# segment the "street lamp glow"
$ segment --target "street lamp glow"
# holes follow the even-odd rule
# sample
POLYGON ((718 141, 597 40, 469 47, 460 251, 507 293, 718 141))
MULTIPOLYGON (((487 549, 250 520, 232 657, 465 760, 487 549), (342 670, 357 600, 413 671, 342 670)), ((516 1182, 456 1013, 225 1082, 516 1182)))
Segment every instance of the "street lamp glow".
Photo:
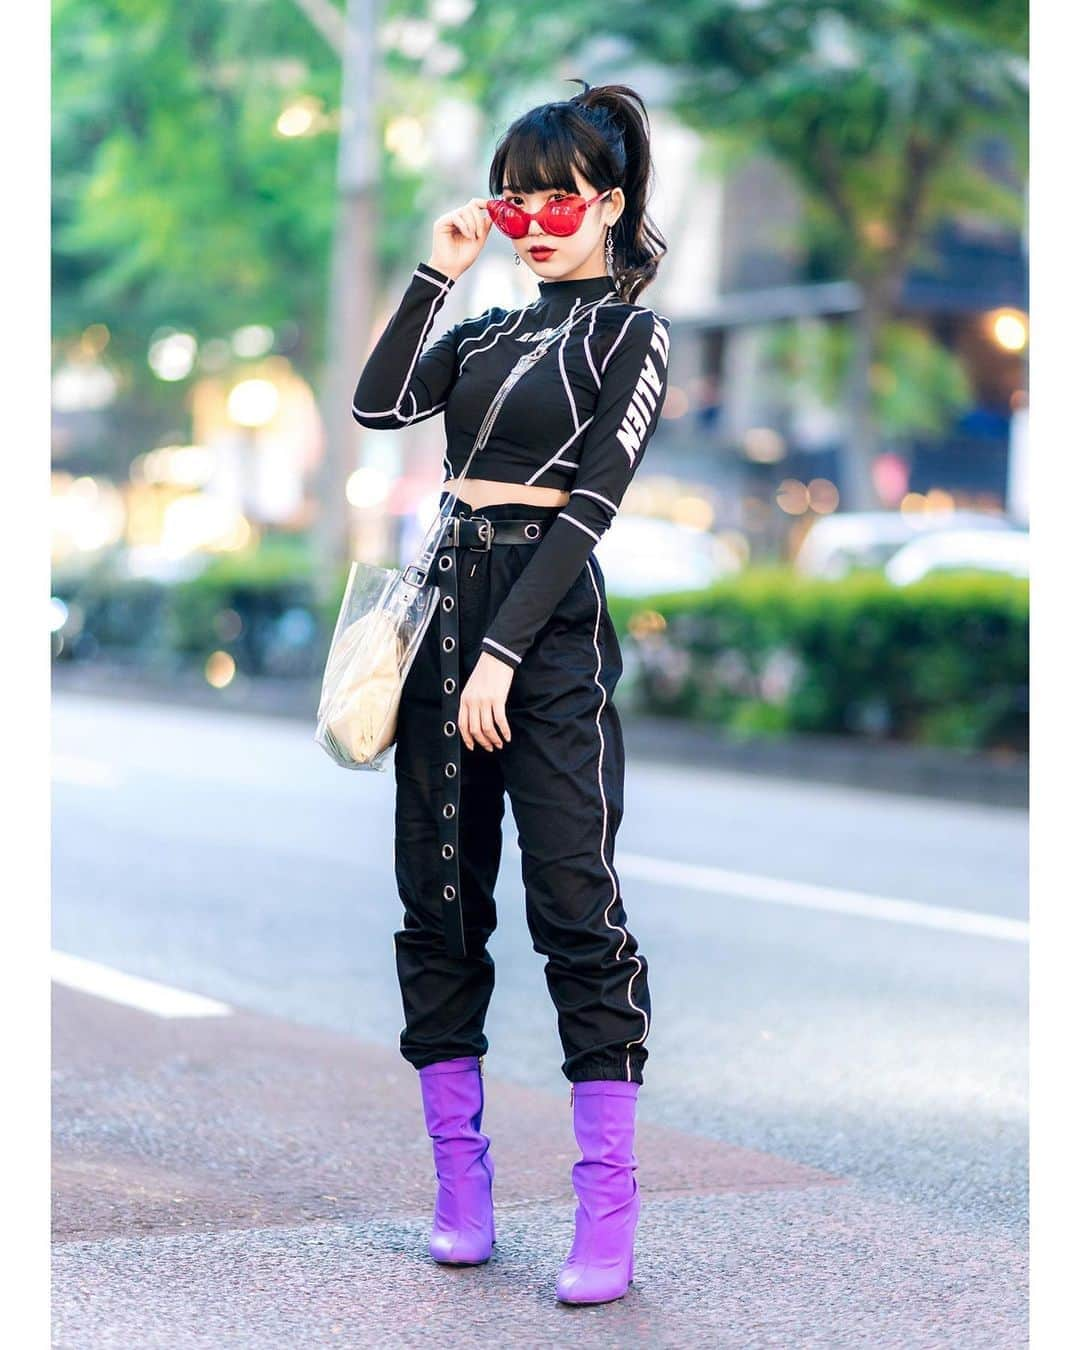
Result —
POLYGON ((272 420, 277 411, 279 400, 278 390, 271 381, 260 378, 252 378, 239 382, 229 393, 227 402, 228 416, 237 424, 250 428, 262 427, 272 420))
POLYGON ((1021 352, 1027 344, 1028 330, 1026 316, 1019 311, 1011 309, 1000 309, 989 316, 991 332, 994 340, 1004 351, 1021 352))

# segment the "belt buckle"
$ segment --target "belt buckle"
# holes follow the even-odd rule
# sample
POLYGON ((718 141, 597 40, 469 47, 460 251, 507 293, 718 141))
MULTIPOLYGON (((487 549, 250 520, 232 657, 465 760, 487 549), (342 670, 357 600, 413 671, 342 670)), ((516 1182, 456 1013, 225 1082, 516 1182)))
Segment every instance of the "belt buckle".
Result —
POLYGON ((476 523, 478 536, 482 542, 478 544, 468 544, 468 548, 478 551, 490 551, 493 545, 494 532, 494 523, 482 515, 474 515, 466 519, 476 523))

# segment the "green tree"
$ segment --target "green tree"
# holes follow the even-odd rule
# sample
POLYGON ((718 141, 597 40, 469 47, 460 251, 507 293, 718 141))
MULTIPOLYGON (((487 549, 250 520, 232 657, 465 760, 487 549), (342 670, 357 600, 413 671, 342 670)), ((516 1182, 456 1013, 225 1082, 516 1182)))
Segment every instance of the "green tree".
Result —
POLYGON ((162 324, 191 329, 199 338, 228 333, 240 324, 297 322, 301 365, 315 357, 325 299, 325 254, 333 206, 334 134, 284 137, 275 132, 278 116, 301 95, 332 112, 337 100, 337 64, 306 20, 287 4, 222 5, 216 0, 53 0, 53 332, 61 339, 95 322, 109 326, 111 358, 144 367, 148 337, 162 324))
POLYGON ((838 272, 856 281, 863 299, 856 315, 848 384, 849 432, 846 469, 848 502, 858 509, 878 503, 870 470, 879 445, 873 402, 873 369, 882 359, 882 332, 895 313, 905 274, 925 245, 930 225, 962 211, 1019 227, 1024 216, 1020 173, 1025 151, 1026 67, 1018 56, 981 32, 926 17, 905 0, 838 0, 825 6, 776 0, 756 5, 697 1, 674 9, 635 3, 614 13, 641 50, 681 72, 673 108, 709 138, 742 150, 765 150, 786 168, 805 196, 809 231, 828 242, 838 272), (1014 149, 1014 178, 1003 182, 985 151, 990 138, 1005 138, 1014 149))
POLYGON ((861 289, 847 382, 849 437, 846 460, 847 500, 857 508, 877 503, 870 470, 879 443, 873 403, 873 371, 882 360, 882 329, 893 319, 905 273, 921 256, 933 224, 965 212, 1014 228, 1022 225, 1027 106, 1026 27, 1020 32, 1018 0, 994 0, 989 6, 965 7, 957 0, 754 0, 685 0, 676 6, 629 0, 599 13, 581 0, 550 0, 526 44, 491 46, 492 35, 511 10, 502 0, 483 0, 458 37, 467 54, 467 78, 489 77, 488 99, 517 95, 530 77, 581 74, 596 84, 606 77, 603 62, 568 61, 556 52, 598 53, 605 49, 587 44, 599 32, 623 42, 611 55, 620 79, 639 61, 665 67, 672 73, 670 108, 715 148, 717 163, 733 163, 740 155, 770 154, 803 192, 807 242, 861 289), (1012 175, 1004 181, 987 147, 1003 138, 1013 149, 1012 175))

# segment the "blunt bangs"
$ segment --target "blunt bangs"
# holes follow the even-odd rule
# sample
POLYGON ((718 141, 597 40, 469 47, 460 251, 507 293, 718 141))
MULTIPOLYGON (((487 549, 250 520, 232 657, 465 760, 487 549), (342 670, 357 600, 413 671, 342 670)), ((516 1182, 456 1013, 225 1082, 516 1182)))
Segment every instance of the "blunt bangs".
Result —
POLYGON ((509 131, 493 157, 489 181, 489 191, 493 197, 501 196, 504 189, 521 194, 535 193, 552 190, 577 191, 573 171, 575 167, 586 181, 591 181, 588 171, 578 158, 578 148, 570 131, 561 118, 539 110, 525 117, 509 131))

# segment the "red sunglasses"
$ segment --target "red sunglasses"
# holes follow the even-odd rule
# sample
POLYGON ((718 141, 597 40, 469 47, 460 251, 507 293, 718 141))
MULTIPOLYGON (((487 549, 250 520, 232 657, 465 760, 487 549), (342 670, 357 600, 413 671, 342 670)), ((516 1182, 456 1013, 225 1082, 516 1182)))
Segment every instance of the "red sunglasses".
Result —
POLYGON ((614 189, 606 189, 587 201, 578 194, 565 196, 560 200, 549 199, 538 212, 527 212, 505 199, 489 199, 485 205, 496 227, 511 238, 522 238, 528 233, 530 222, 535 219, 543 232, 557 236, 570 236, 580 228, 586 209, 609 193, 614 189))

